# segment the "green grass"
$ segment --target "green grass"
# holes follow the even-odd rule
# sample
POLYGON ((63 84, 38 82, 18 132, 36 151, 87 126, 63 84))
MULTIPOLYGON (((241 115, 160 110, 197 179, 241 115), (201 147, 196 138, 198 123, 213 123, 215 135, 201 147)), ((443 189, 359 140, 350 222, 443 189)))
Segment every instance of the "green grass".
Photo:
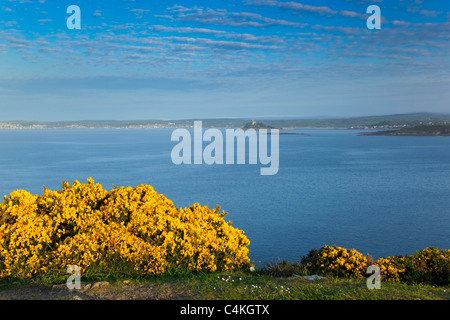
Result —
MULTIPOLYGON (((381 289, 368 290, 365 279, 352 279, 328 278, 311 281, 300 277, 276 277, 259 272, 253 272, 234 271, 232 272, 210 273, 175 273, 168 275, 130 278, 110 276, 102 279, 88 278, 82 277, 82 284, 92 283, 96 281, 108 281, 110 285, 100 290, 86 291, 86 297, 97 299, 178 299, 201 300, 450 300, 449 287, 436 287, 429 285, 411 285, 400 283, 381 282, 381 289)), ((67 276, 58 278, 43 278, 30 281, 9 279, 0 281, 0 298, 9 299, 8 292, 15 293, 23 291, 23 295, 14 295, 14 299, 28 299, 26 288, 32 287, 41 289, 43 299, 46 299, 45 292, 50 292, 52 284, 64 284, 67 276)))

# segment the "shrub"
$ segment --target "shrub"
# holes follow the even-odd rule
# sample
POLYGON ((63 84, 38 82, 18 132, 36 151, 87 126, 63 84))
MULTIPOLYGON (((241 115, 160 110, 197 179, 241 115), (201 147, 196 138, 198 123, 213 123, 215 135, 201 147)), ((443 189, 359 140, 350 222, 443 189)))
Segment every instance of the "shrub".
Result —
POLYGON ((373 263, 380 268, 381 276, 381 281, 395 282, 399 282, 403 277, 405 270, 404 264, 405 262, 405 258, 401 256, 396 256, 392 257, 388 257, 386 258, 382 257, 378 259, 373 263))
POLYGON ((210 271, 232 269, 251 266, 247 256, 249 241, 242 231, 231 226, 231 222, 224 222, 225 212, 220 213, 220 207, 212 210, 197 203, 188 208, 177 209, 169 199, 158 193, 150 186, 122 187, 107 191, 99 184, 95 184, 91 178, 85 184, 74 181, 73 185, 63 181, 62 190, 52 191, 44 188, 43 195, 33 195, 23 190, 14 191, 0 203, 0 278, 11 276, 22 278, 64 271, 70 265, 78 265, 84 274, 97 267, 103 270, 113 270, 121 267, 139 274, 160 274, 170 269, 197 270, 210 271))
MULTIPOLYGON (((310 250, 308 254, 301 259, 301 266, 305 268, 305 272, 342 277, 356 277, 367 276, 366 271, 369 265, 377 265, 380 269, 382 281, 431 284, 440 286, 444 286, 450 284, 450 250, 442 250, 432 247, 417 251, 412 255, 386 257, 382 257, 374 261, 369 254, 366 258, 360 253, 353 249, 349 250, 341 247, 326 245, 319 249, 310 250)), ((285 266, 281 265, 274 269, 288 270, 285 266)))
POLYGON ((405 257, 405 272, 402 280, 409 283, 425 283, 437 285, 450 285, 450 250, 440 250, 434 247, 430 247, 422 250, 417 251, 412 255, 405 257))
POLYGON ((310 272, 325 275, 331 275, 341 277, 362 277, 367 268, 367 258, 354 249, 349 250, 341 247, 326 245, 316 251, 316 249, 309 251, 308 256, 302 257, 301 262, 310 272))

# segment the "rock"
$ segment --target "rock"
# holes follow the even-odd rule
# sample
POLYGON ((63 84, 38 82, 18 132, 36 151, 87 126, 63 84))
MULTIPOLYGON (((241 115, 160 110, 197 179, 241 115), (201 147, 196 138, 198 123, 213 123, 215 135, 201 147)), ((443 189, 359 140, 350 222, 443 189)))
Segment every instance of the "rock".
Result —
POLYGON ((294 274, 290 277, 293 278, 302 278, 312 281, 320 279, 324 279, 324 277, 317 275, 302 276, 295 274, 294 274))
POLYGON ((317 275, 312 275, 310 276, 303 276, 303 278, 309 280, 313 281, 319 279, 323 279, 324 277, 317 275))
POLYGON ((73 300, 84 300, 82 298, 77 295, 76 294, 73 298, 73 300))
POLYGON ((60 284, 58 285, 53 285, 52 287, 52 291, 57 290, 61 290, 68 289, 67 286, 67 284, 60 284))
POLYGON ((82 292, 85 292, 90 289, 92 285, 90 284, 85 285, 80 291, 82 292))
POLYGON ((93 284, 91 289, 100 288, 100 287, 109 285, 109 282, 105 281, 101 281, 103 282, 97 282, 93 284))

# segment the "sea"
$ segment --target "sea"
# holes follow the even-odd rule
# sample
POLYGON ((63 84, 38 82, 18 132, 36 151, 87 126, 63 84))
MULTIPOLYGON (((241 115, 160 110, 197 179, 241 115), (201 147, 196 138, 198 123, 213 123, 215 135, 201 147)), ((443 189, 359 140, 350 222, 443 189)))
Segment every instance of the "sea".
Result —
POLYGON ((176 207, 187 207, 195 203, 214 208, 218 205, 229 214, 224 218, 236 228, 243 230, 250 241, 249 256, 255 265, 262 266, 268 263, 284 261, 297 262, 311 250, 327 245, 336 245, 368 254, 375 258, 410 254, 431 246, 450 250, 450 137, 359 136, 357 130, 306 129, 279 135, 279 169, 276 175, 260 175, 261 164, 174 164, 171 157, 172 148, 178 143, 171 141, 172 129, 71 129, 67 130, 0 130, 0 193, 5 196, 18 189, 23 189, 35 194, 42 194, 43 186, 52 190, 60 189, 64 180, 71 183, 75 180, 84 182, 91 177, 109 191, 114 186, 133 186, 148 184, 174 202, 176 207))

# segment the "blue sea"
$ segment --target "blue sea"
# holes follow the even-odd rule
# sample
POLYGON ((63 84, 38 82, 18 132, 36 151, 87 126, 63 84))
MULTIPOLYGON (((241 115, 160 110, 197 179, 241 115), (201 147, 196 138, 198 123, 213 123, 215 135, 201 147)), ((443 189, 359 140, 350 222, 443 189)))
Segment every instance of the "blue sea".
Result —
POLYGON ((38 130, 0 131, 0 194, 6 195, 17 189, 24 189, 35 194, 41 194, 44 185, 50 189, 60 189, 62 181, 86 181, 90 176, 107 190, 117 186, 135 186, 141 184, 149 184, 174 202, 177 207, 186 207, 196 202, 214 208, 217 204, 228 213, 226 219, 231 220, 233 226, 244 230, 251 242, 249 256, 257 266, 280 260, 297 261, 310 250, 319 248, 326 244, 352 248, 375 257, 411 254, 417 250, 432 246, 442 249, 450 249, 450 137, 414 137, 358 136, 358 131, 344 130, 298 130, 311 135, 280 135, 279 172, 272 176, 260 176, 261 165, 176 165, 172 163, 171 152, 176 143, 171 141, 172 129, 134 130, 97 130, 38 130))

